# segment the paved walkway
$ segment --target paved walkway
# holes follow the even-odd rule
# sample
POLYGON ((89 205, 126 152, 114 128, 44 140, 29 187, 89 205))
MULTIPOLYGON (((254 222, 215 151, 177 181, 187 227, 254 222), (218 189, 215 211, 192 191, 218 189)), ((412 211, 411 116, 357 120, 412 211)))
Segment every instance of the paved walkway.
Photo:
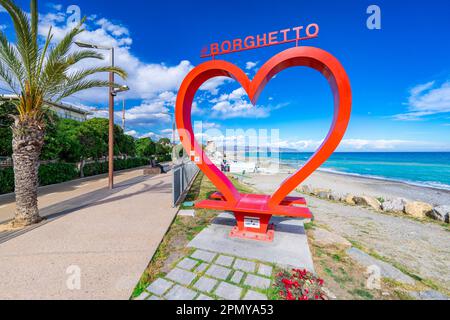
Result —
POLYGON ((216 252, 197 250, 194 253, 180 261, 174 269, 163 278, 159 278, 148 287, 136 300, 246 300, 267 300, 269 291, 272 284, 273 270, 273 266, 253 260, 248 260, 233 256, 227 255, 222 255, 216 252))
MULTIPOLYGON (((89 193, 103 189, 107 190, 108 180, 107 175, 101 175, 92 177, 70 181, 65 183, 47 186, 39 188, 39 204, 41 216, 52 216, 68 209, 71 209, 80 205, 80 201, 90 203, 89 193)), ((0 224, 13 219, 15 208, 15 198, 14 194, 9 194, 5 195, 0 195, 0 224)), ((133 169, 115 173, 115 183, 119 185, 124 182, 136 178, 142 178, 142 169, 133 169)))
MULTIPOLYGON (((171 175, 164 175, 149 177, 141 176, 142 169, 119 174, 115 191, 110 191, 104 188, 105 179, 98 179, 74 182, 61 186, 55 186, 44 191, 40 199, 43 214, 49 217, 49 222, 0 244, 0 299, 128 299, 176 214, 176 209, 171 208, 171 175)), ((2 210, 2 216, 8 217, 2 210)))

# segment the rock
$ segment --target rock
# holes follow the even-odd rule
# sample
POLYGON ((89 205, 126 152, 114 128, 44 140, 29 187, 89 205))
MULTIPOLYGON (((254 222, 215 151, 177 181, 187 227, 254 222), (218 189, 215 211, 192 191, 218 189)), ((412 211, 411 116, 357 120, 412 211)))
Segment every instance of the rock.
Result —
POLYGON ((334 190, 330 195, 330 200, 338 202, 342 202, 345 201, 346 196, 343 194, 338 192, 334 192, 334 190))
POLYGON ((405 214, 417 218, 422 219, 426 217, 431 214, 433 210, 433 206, 427 203, 419 202, 410 202, 406 204, 405 209, 405 214))
POLYGON ((323 287, 322 290, 325 294, 328 299, 333 300, 337 300, 337 298, 335 294, 330 291, 327 287, 323 287))
POLYGON ((344 202, 350 205, 354 205, 356 204, 354 200, 355 196, 351 194, 349 194, 345 197, 345 201, 344 202))
POLYGON ((337 234, 329 232, 329 231, 322 229, 315 229, 313 231, 314 243, 319 246, 323 247, 333 245, 340 247, 349 248, 353 247, 352 246, 352 245, 349 241, 337 234))
POLYGON ((379 201, 373 197, 368 196, 364 196, 362 197, 355 197, 354 199, 354 203, 355 201, 356 205, 370 207, 376 210, 380 210, 381 209, 381 205, 380 201, 379 201))
POLYGON ((323 191, 322 191, 318 193, 317 196, 322 199, 329 200, 331 199, 331 192, 323 191))
POLYGON ((309 185, 302 185, 301 189, 302 193, 309 195, 311 194, 311 189, 309 185))
POLYGON ((405 209, 406 203, 407 205, 407 200, 402 198, 396 198, 394 199, 390 199, 385 201, 382 205, 382 210, 386 212, 399 212, 403 213, 405 209))
POLYGON ((450 206, 446 205, 448 206, 443 206, 435 207, 433 211, 429 213, 428 212, 428 217, 432 218, 432 219, 448 223, 450 223, 450 206))
POLYGON ((331 191, 332 190, 326 189, 317 188, 312 191, 312 194, 322 199, 326 199, 328 200, 330 199, 331 191))

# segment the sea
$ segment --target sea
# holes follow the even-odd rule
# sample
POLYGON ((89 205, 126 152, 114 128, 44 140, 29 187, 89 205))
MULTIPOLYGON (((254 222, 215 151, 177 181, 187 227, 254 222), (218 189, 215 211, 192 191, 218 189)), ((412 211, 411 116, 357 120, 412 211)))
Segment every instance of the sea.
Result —
MULTIPOLYGON (((336 153, 318 170, 333 172, 342 174, 367 177, 392 181, 397 181, 415 185, 430 187, 440 189, 450 190, 450 152, 413 152, 391 153, 381 152, 379 153, 336 153)), ((278 156, 281 163, 297 168, 304 164, 312 155, 312 153, 282 152, 278 155, 272 154, 271 157, 278 156)))

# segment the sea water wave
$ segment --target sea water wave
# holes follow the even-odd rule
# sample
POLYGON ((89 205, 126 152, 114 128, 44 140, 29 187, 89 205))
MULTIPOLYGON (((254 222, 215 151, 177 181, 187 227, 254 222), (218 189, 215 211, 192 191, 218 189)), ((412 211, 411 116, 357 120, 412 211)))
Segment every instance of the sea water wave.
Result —
MULTIPOLYGON (((450 190, 450 152, 437 152, 433 153, 335 153, 319 170, 335 173, 370 178, 379 180, 400 182, 423 187, 427 187, 446 190, 450 190)), ((312 153, 279 153, 280 162, 294 168, 298 168, 306 162, 312 155, 312 153)))

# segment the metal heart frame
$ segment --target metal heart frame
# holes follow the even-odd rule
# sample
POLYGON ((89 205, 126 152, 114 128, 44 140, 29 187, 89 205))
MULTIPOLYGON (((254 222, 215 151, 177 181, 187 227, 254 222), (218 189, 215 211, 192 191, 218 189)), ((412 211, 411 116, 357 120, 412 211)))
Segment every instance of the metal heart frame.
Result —
POLYGON ((306 164, 284 182, 268 201, 267 205, 269 209, 275 209, 280 206, 289 194, 293 191, 324 163, 329 159, 341 142, 348 127, 351 115, 352 103, 352 93, 349 78, 341 63, 332 55, 324 50, 312 47, 296 47, 284 51, 276 55, 263 65, 251 82, 247 76, 240 68, 231 63, 220 60, 214 60, 206 62, 196 67, 187 75, 182 84, 178 94, 176 106, 176 121, 181 141, 185 149, 196 162, 201 171, 207 176, 220 192, 228 208, 233 208, 238 204, 242 197, 232 183, 211 161, 205 154, 195 139, 191 121, 192 105, 196 92, 206 81, 219 76, 229 77, 240 83, 247 93, 251 101, 255 105, 262 91, 266 85, 275 75, 288 68, 304 66, 317 70, 327 79, 333 92, 335 109, 333 122, 326 138, 323 143, 306 164))

